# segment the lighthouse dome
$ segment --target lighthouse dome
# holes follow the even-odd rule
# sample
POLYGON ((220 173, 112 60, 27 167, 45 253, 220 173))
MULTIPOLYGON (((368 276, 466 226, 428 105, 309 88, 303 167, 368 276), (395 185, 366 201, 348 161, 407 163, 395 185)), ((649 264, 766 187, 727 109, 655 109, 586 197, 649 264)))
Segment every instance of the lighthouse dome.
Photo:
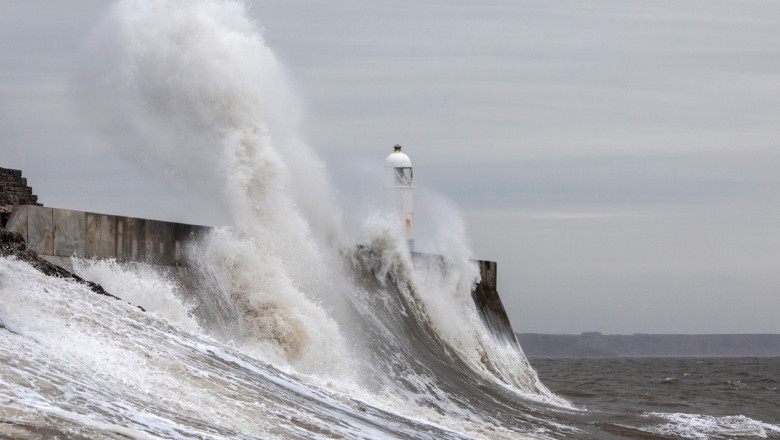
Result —
POLYGON ((396 145, 393 152, 387 156, 385 163, 385 168, 405 168, 412 167, 410 158, 405 154, 401 150, 401 145, 396 145))

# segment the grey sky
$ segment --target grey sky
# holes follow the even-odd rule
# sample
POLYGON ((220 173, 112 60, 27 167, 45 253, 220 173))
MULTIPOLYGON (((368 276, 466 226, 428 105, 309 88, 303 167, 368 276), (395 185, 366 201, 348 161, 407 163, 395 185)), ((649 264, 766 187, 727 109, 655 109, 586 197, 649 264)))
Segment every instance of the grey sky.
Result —
MULTIPOLYGON (((516 330, 540 332, 780 333, 780 176, 780 3, 769 1, 616 1, 566 2, 508 0, 499 2, 450 1, 446 2, 249 2, 250 13, 263 27, 267 43, 283 61, 306 106, 304 136, 325 162, 342 189, 358 181, 355 170, 376 161, 378 168, 393 144, 401 143, 414 162, 417 189, 439 192, 461 207, 477 257, 499 261, 499 289, 516 330)), ((0 2, 0 166, 22 168, 42 201, 50 206, 204 223, 214 220, 190 217, 195 200, 184 200, 118 158, 79 118, 69 100, 69 83, 82 42, 107 2, 0 2)))

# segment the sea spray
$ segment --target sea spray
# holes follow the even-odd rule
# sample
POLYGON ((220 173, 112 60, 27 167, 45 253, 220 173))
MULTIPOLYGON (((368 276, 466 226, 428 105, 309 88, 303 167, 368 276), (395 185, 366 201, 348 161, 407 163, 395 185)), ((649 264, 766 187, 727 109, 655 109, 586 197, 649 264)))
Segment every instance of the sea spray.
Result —
MULTIPOLYGON (((465 435, 408 417, 389 412, 355 398, 305 384, 294 377, 201 334, 176 328, 155 313, 145 313, 122 301, 95 294, 88 287, 72 280, 46 276, 25 262, 10 258, 0 258, 0 375, 0 436, 19 439, 62 438, 127 438, 222 439, 245 438, 352 438, 465 439, 465 435)), ((460 422, 439 417, 446 424, 456 425, 460 422)), ((463 430, 481 430, 464 422, 463 430)))
POLYGON ((349 358, 335 322, 322 309, 322 301, 338 305, 326 249, 338 242, 338 210, 332 208, 320 162, 297 137, 298 103, 277 60, 238 2, 174 0, 150 1, 127 0, 116 3, 96 31, 87 50, 89 56, 79 74, 83 108, 120 155, 202 199, 202 210, 220 210, 234 224, 231 231, 215 229, 190 253, 203 275, 223 298, 228 298, 239 319, 239 336, 245 344, 264 352, 267 360, 289 363, 305 371, 331 371, 349 358))
POLYGON ((419 405, 453 407, 444 403, 459 393, 448 388, 446 376, 479 374, 483 378, 533 399, 570 407, 567 401, 556 396, 541 383, 516 341, 494 336, 482 320, 470 293, 479 277, 479 272, 466 244, 465 227, 453 207, 442 200, 436 207, 441 215, 435 233, 427 239, 428 246, 433 246, 437 253, 411 255, 406 246, 402 229, 394 216, 373 215, 365 221, 363 235, 369 244, 358 251, 356 277, 373 277, 377 284, 360 281, 362 295, 351 297, 353 305, 364 316, 366 323, 363 331, 372 336, 372 355, 377 359, 372 367, 379 387, 405 397, 419 405))
POLYGON ((533 396, 558 404, 565 405, 569 403, 550 392, 541 382, 522 351, 514 336, 510 335, 508 341, 493 334, 482 319, 472 296, 475 283, 480 281, 479 270, 471 252, 466 226, 456 206, 436 194, 424 193, 420 198, 423 216, 430 219, 431 230, 422 236, 427 237, 419 246, 425 246, 431 253, 444 256, 444 263, 431 264, 431 259, 419 259, 412 272, 420 298, 426 305, 426 309, 441 337, 451 347, 476 371, 494 380, 533 396))
POLYGON ((396 228, 380 221, 378 230, 364 229, 364 242, 385 262, 369 264, 381 285, 389 275, 394 286, 369 286, 352 272, 353 245, 343 238, 340 210, 334 202, 323 166, 298 135, 299 105, 280 64, 238 2, 174 0, 154 2, 127 0, 116 3, 94 35, 81 73, 81 100, 87 114, 121 155, 201 199, 203 211, 221 211, 232 224, 229 228, 214 228, 186 251, 192 267, 200 277, 200 301, 193 308, 204 330, 276 365, 346 380, 356 374, 361 383, 373 389, 392 389, 399 383, 420 379, 418 384, 403 388, 402 394, 418 404, 437 405, 458 389, 440 390, 436 384, 456 364, 460 375, 476 373, 520 392, 549 397, 517 347, 502 347, 483 325, 469 294, 478 276, 459 216, 443 203, 431 203, 432 234, 419 240, 429 251, 445 255, 446 267, 415 265, 403 242, 394 241, 396 228), (407 339, 410 331, 428 338, 424 354, 407 339), (397 302, 375 303, 390 300, 388 294, 399 296, 397 302), (412 323, 397 313, 411 313, 412 323), (402 309, 388 311, 388 303, 402 309))
POLYGON ((195 304, 192 298, 188 297, 176 275, 172 272, 173 268, 166 268, 162 266, 136 262, 120 262, 115 259, 100 260, 71 257, 71 262, 74 272, 83 278, 93 281, 101 285, 106 290, 132 304, 143 307, 147 312, 155 314, 165 319, 174 326, 192 331, 198 330, 199 326, 192 313, 195 304))
POLYGON ((229 296, 238 316, 240 346, 264 359, 279 364, 292 364, 302 372, 348 375, 349 371, 345 358, 333 357, 334 354, 344 355, 338 327, 321 306, 308 299, 291 275, 303 276, 302 274, 285 270, 283 256, 269 251, 269 244, 260 237, 225 228, 215 228, 189 251, 193 264, 208 282, 203 287, 206 291, 229 296))

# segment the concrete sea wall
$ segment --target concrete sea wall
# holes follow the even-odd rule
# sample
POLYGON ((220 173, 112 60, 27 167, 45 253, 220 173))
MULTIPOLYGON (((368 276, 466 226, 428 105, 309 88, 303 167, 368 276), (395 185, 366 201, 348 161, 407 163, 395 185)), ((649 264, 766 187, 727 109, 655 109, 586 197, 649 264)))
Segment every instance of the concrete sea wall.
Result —
MULTIPOLYGON (((132 262, 144 262, 174 269, 185 286, 192 287, 197 284, 188 270, 184 249, 188 241, 196 239, 208 231, 210 227, 145 219, 28 205, 14 206, 6 225, 7 230, 20 233, 27 243, 28 247, 50 262, 72 271, 70 256, 102 259, 113 259, 132 262)), ((481 280, 471 294, 484 321, 494 334, 514 340, 514 334, 496 288, 497 274, 497 262, 478 260, 481 280)))
POLYGON ((6 229, 20 233, 27 243, 28 247, 50 262, 70 269, 70 256, 103 259, 113 258, 122 261, 144 262, 166 266, 187 266, 183 252, 186 242, 196 238, 207 231, 209 227, 145 219, 28 205, 19 205, 14 208, 6 225, 6 229))
POLYGON ((493 333, 511 341, 515 340, 515 335, 509 319, 497 290, 497 263, 493 261, 477 260, 480 271, 481 280, 476 286, 472 293, 472 297, 481 315, 483 320, 493 333))

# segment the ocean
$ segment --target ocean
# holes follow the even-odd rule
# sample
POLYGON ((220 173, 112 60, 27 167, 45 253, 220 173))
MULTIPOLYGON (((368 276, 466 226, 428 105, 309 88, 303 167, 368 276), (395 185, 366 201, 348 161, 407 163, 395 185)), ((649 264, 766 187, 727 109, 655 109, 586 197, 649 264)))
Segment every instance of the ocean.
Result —
MULTIPOLYGON (((316 368, 274 358, 268 342, 224 337, 198 317, 194 305, 165 274, 148 265, 74 259, 79 273, 102 281, 109 291, 121 291, 123 301, 100 295, 75 281, 45 276, 29 265, 12 257, 0 260, 0 438, 27 439, 212 438, 483 439, 595 439, 664 438, 699 439, 780 438, 780 358, 730 358, 647 358, 531 359, 530 365, 517 345, 486 336, 471 354, 462 342, 450 340, 415 305, 414 293, 397 282, 398 266, 375 271, 361 283, 365 301, 354 302, 356 346, 346 351, 359 358, 333 359, 332 347, 305 346, 326 363, 316 368), (146 313, 132 304, 144 305, 146 313)), ((366 262, 380 262, 365 254, 366 262)))
MULTIPOLYGON (((222 213, 228 226, 214 228, 185 248, 189 284, 175 271, 141 263, 70 258, 74 271, 122 300, 95 294, 88 286, 71 279, 50 277, 12 256, 0 258, 0 437, 18 439, 458 439, 777 438, 777 362, 763 360, 732 375, 715 363, 708 371, 699 365, 593 364, 588 361, 541 361, 542 380, 512 336, 493 334, 483 321, 470 294, 479 274, 462 219, 448 203, 428 203, 414 215, 425 216, 430 227, 415 234, 415 249, 443 258, 413 260, 408 248, 400 213, 359 202, 356 194, 335 193, 325 165, 300 135, 300 106, 281 65, 239 1, 125 0, 116 3, 96 28, 74 80, 81 114, 122 158, 197 200, 202 211, 222 213), (692 404, 654 405, 646 390, 662 395, 686 395, 692 404), (725 379, 737 389, 722 389, 725 379), (635 382, 641 374, 653 379, 635 382)), ((360 188, 381 199, 385 180, 367 181, 360 188)))
POLYGON ((569 400, 574 405, 587 411, 587 418, 592 418, 592 423, 611 433, 620 433, 627 426, 644 426, 651 434, 641 438, 693 438, 697 439, 759 437, 777 438, 780 434, 780 358, 689 358, 685 357, 665 358, 595 358, 530 358, 531 362, 542 380, 553 392, 569 400))

